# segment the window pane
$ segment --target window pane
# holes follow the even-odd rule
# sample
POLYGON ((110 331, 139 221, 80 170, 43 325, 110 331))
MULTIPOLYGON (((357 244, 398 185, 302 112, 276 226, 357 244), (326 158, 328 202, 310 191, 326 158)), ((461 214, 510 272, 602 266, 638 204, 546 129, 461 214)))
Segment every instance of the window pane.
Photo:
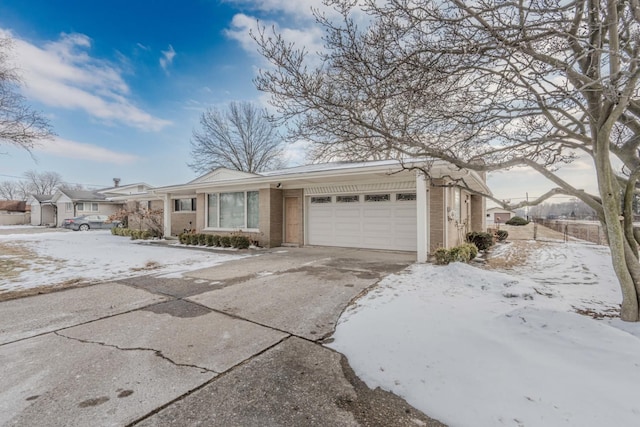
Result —
POLYGON ((82 203, 77 203, 77 205, 76 206, 78 211, 83 211, 84 209, 84 204, 82 203))
POLYGON ((245 192, 236 192, 234 193, 220 193, 220 217, 219 219, 221 228, 243 228, 245 225, 244 216, 245 208, 244 206, 245 192))
POLYGON ((259 191, 251 191, 247 193, 247 228, 259 228, 259 191))
POLYGON ((96 211, 100 210, 98 208, 98 204, 96 203, 92 203, 92 211, 96 211))
POLYGON ((192 199, 188 198, 190 199, 180 199, 180 206, 179 210, 182 211, 192 211, 192 199))
POLYGON ((218 199, 217 194, 208 194, 208 212, 207 227, 218 227, 218 199))

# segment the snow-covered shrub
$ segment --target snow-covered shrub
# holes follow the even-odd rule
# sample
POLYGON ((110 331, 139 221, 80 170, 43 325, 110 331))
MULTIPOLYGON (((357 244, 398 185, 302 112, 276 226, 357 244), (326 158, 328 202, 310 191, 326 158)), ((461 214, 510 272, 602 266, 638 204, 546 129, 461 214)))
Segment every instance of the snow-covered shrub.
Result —
POLYGON ((439 248, 434 251, 434 256, 435 264, 440 265, 445 265, 450 263, 450 255, 448 250, 444 248, 439 248))
POLYGON ((249 248, 250 244, 250 241, 246 236, 242 235, 236 235, 232 236, 232 246, 239 249, 245 249, 249 248))

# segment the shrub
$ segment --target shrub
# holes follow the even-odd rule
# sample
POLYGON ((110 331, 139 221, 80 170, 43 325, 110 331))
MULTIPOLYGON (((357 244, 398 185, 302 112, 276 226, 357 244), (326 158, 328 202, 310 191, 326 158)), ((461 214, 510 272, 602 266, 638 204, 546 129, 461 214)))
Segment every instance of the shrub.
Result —
POLYGON ((486 250, 490 248, 494 243, 493 236, 491 233, 483 232, 469 232, 466 236, 466 242, 472 243, 476 246, 478 250, 486 250))
POLYGON ((434 253, 435 263, 438 265, 445 265, 450 263, 450 254, 448 250, 444 248, 438 248, 434 253))
POLYGON ((506 240, 508 238, 508 234, 509 234, 507 230, 496 230, 495 234, 498 241, 502 242, 506 240))
POLYGON ((198 244, 202 246, 206 245, 207 243, 207 235, 205 234, 198 234, 198 244))
POLYGON ((192 245, 198 245, 199 241, 199 236, 196 234, 190 234, 189 237, 189 244, 192 245))
POLYGON ((504 223, 508 225, 521 226, 527 225, 530 222, 523 218, 518 216, 514 216, 504 223))
POLYGON ((474 259, 477 257, 478 253, 479 252, 477 247, 472 243, 465 243, 467 244, 463 244, 463 246, 467 246, 469 251, 469 255, 470 255, 469 261, 474 259))
POLYGON ((464 245, 460 245, 452 248, 449 251, 449 258, 450 262, 468 262, 470 259, 470 251, 468 246, 464 245))
POLYGON ((209 247, 214 246, 214 236, 212 235, 206 235, 206 245, 209 247))
POLYGON ((213 246, 217 247, 221 246, 221 245, 220 241, 221 237, 220 235, 212 235, 213 246))
POLYGON ((250 241, 248 237, 241 235, 235 235, 233 241, 234 239, 233 246, 236 248, 241 249, 245 249, 249 248, 250 244, 250 241))
POLYGON ((220 239, 220 246, 225 247, 231 247, 231 240, 230 236, 221 236, 220 239))
POLYGON ((114 235, 119 235, 119 231, 117 230, 121 230, 115 227, 113 228, 111 228, 111 234, 114 235))
POLYGON ((185 245, 189 244, 189 234, 185 233, 183 233, 179 235, 179 240, 181 244, 185 244, 185 245))

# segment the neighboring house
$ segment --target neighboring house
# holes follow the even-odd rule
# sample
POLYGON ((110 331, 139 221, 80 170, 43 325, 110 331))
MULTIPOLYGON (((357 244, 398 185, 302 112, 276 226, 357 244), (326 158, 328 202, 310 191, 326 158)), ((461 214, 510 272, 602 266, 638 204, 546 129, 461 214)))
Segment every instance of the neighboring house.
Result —
POLYGON ((10 200, 0 200, 0 225, 25 225, 30 223, 30 213, 31 207, 26 201, 10 200))
POLYGON ((31 223, 35 225, 62 226, 65 219, 83 215, 95 214, 110 215, 124 207, 126 200, 149 190, 152 187, 144 183, 139 183, 123 186, 119 186, 119 180, 114 179, 114 187, 111 187, 93 191, 85 190, 73 190, 64 188, 58 189, 53 195, 32 195, 30 202, 32 213, 31 223))
POLYGON ((511 218, 517 214, 513 211, 509 210, 498 207, 493 207, 488 209, 486 215, 487 219, 487 226, 492 226, 500 224, 503 224, 511 218))
MULTIPOLYGON (((399 162, 390 160, 353 163, 342 162, 312 165, 254 174, 219 168, 186 184, 156 188, 152 192, 164 200, 164 236, 178 235, 185 229, 194 229, 198 232, 221 234, 243 231, 266 247, 286 245, 311 245, 416 251, 420 262, 426 260, 429 253, 439 247, 450 247, 463 243, 466 231, 485 231, 486 199, 456 186, 454 180, 462 179, 475 192, 490 193, 484 175, 468 170, 462 170, 446 162, 430 161, 429 178, 417 171, 403 168, 399 162)), ((423 162, 415 161, 404 166, 420 166, 423 162)))

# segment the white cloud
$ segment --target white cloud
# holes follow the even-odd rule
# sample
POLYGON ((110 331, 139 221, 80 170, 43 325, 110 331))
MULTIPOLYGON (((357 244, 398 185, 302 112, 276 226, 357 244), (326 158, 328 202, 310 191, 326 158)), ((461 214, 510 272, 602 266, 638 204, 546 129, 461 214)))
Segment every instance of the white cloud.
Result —
POLYGON ((301 19, 307 19, 312 20, 311 11, 312 8, 316 9, 325 10, 329 9, 323 4, 323 0, 237 0, 227 0, 227 2, 237 4, 257 11, 272 13, 279 12, 287 15, 290 17, 295 17, 301 19))
POLYGON ((122 70, 112 63, 91 57, 88 52, 91 47, 91 38, 82 34, 62 34, 58 40, 48 42, 38 46, 21 39, 9 31, 0 28, 0 37, 11 37, 14 41, 15 66, 19 69, 25 84, 23 90, 25 96, 49 106, 73 110, 82 110, 94 117, 103 121, 123 124, 148 131, 159 131, 172 122, 155 117, 136 106, 129 98, 130 89, 122 77, 122 70))
POLYGON ((172 45, 169 45, 169 49, 166 51, 161 51, 162 55, 162 56, 159 60, 161 66, 166 73, 168 67, 173 64, 173 60, 176 55, 176 53, 172 45))
POLYGON ((294 43, 299 47, 305 47, 307 51, 313 54, 324 50, 322 39, 323 33, 322 29, 316 26, 306 26, 300 29, 283 27, 275 21, 258 21, 258 18, 253 17, 243 14, 237 14, 233 17, 230 28, 224 32, 228 37, 239 42, 243 49, 247 52, 253 54, 257 54, 257 46, 250 34, 251 32, 256 33, 258 29, 263 27, 270 31, 272 26, 276 32, 282 36, 285 41, 294 43))
POLYGON ((91 144, 77 142, 56 137, 51 141, 44 141, 35 148, 35 152, 47 153, 55 156, 94 162, 122 165, 132 164, 140 159, 137 156, 125 153, 121 153, 91 144))

